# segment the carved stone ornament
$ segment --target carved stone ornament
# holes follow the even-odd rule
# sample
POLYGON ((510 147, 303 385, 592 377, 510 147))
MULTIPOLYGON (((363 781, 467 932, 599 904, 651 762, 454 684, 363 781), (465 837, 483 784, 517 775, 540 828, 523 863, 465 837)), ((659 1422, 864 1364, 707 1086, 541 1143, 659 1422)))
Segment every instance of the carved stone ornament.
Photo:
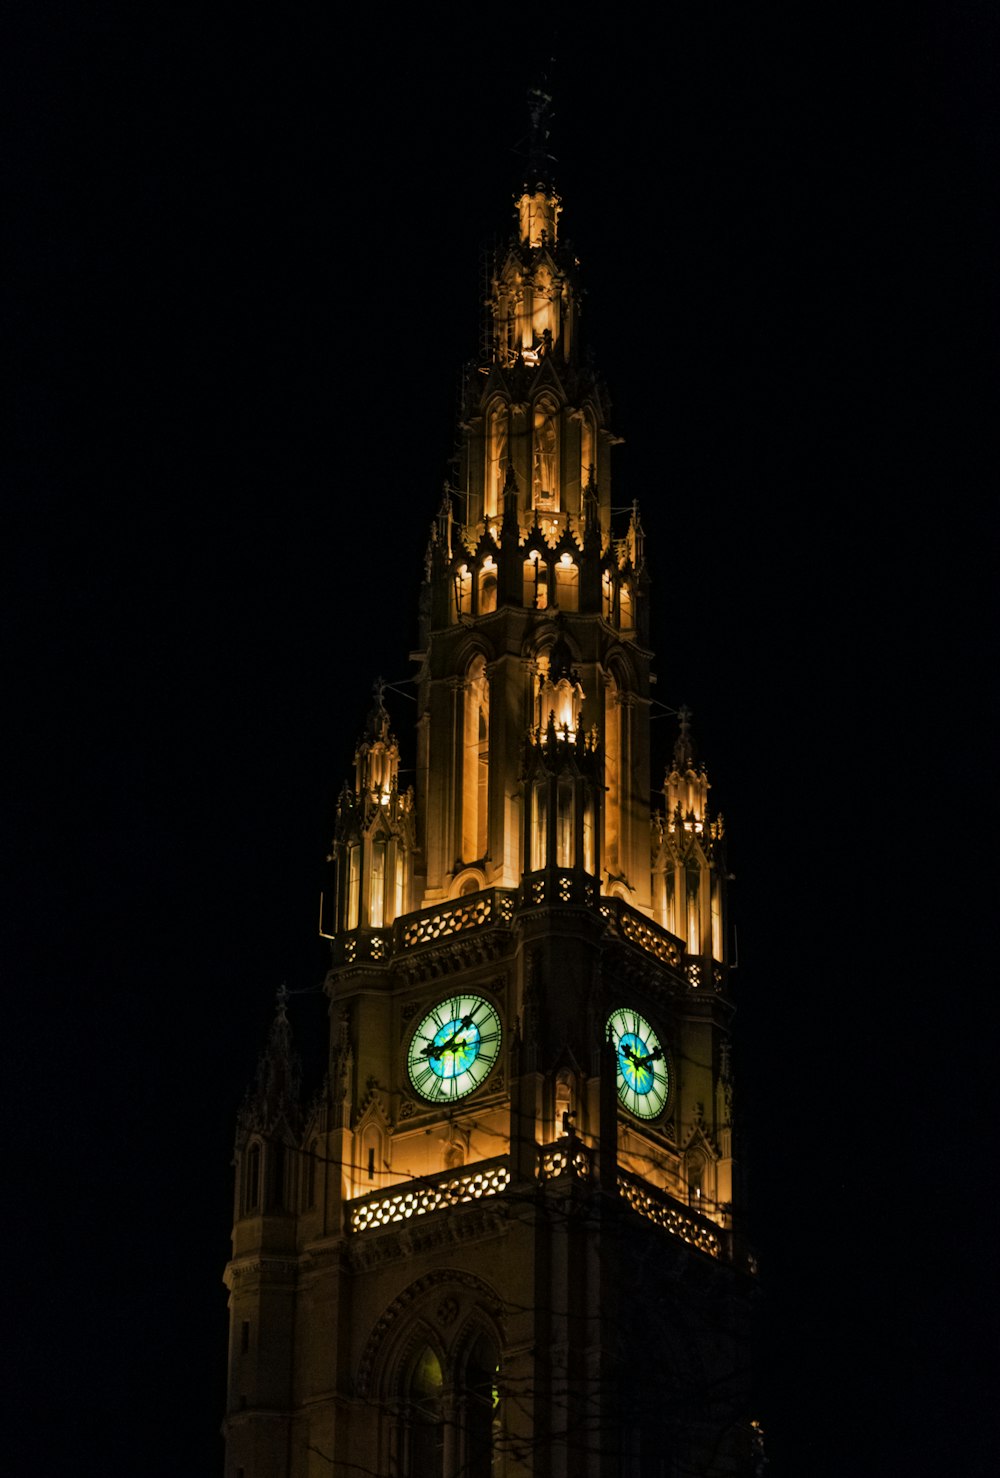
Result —
MULTIPOLYGON (((498 1326, 502 1320, 503 1306, 495 1290, 484 1280, 471 1273, 450 1269, 441 1269, 416 1280, 393 1301, 377 1321, 368 1338, 359 1365, 355 1384, 356 1394, 362 1398, 367 1395, 374 1365, 380 1351, 384 1349, 391 1331, 419 1300, 444 1285, 467 1289, 498 1326)), ((443 1300, 444 1304, 455 1295, 450 1295, 443 1300)))

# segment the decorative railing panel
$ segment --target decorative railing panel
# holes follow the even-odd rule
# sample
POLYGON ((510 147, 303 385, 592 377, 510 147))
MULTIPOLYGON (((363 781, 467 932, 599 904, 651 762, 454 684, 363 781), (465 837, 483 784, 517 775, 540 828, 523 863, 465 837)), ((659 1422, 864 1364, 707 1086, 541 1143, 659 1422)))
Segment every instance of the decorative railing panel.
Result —
POLYGON ((373 1193, 348 1204, 347 1231, 357 1233, 401 1223, 432 1212, 494 1196, 505 1190, 510 1180, 509 1159, 505 1156, 482 1162, 464 1174, 456 1175, 452 1173, 413 1181, 403 1186, 395 1186, 386 1191, 373 1193))
POLYGON ((538 1178, 544 1181, 567 1175, 588 1183, 592 1175, 592 1151, 578 1139, 564 1138, 555 1142, 538 1147, 538 1178))
POLYGON ((398 945, 404 950, 470 930, 478 929, 491 925, 509 926, 513 918, 515 895, 507 890, 493 889, 446 902, 436 907, 406 916, 398 927, 398 945))
POLYGON ((645 1184, 618 1172, 618 1188, 622 1197, 634 1211, 691 1245, 714 1257, 722 1257, 723 1246, 721 1234, 702 1218, 686 1210, 664 1194, 645 1184))

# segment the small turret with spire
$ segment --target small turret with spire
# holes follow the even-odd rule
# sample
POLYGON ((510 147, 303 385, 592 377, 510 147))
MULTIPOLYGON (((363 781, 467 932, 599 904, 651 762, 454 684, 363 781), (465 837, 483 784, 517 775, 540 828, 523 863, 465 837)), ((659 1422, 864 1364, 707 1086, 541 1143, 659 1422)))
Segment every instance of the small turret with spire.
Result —
POLYGON ((672 763, 665 775, 663 787, 665 811, 654 820, 654 894, 665 927, 685 940, 689 953, 723 964, 725 954, 723 918, 726 875, 724 852, 724 827, 722 817, 711 818, 708 806, 710 784, 704 763, 697 759, 692 730, 692 712, 685 703, 678 712, 678 732, 673 748, 672 763))

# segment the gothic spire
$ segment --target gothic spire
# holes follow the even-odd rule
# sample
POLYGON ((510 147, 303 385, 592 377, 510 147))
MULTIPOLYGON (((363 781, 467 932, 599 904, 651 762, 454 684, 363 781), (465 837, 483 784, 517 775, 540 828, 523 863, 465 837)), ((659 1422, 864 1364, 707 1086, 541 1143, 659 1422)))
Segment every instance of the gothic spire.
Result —
POLYGON ((248 1095, 250 1115, 255 1125, 266 1130, 272 1128, 279 1118, 284 1117, 292 1124, 299 1118, 301 1066, 293 1047, 291 1027, 287 1017, 288 990, 284 982, 276 993, 276 1014, 269 1033, 268 1043, 258 1062, 255 1089, 248 1095))
POLYGON ((674 745, 673 755, 674 769, 681 773, 694 768, 694 749, 690 729, 690 722, 693 716, 692 712, 687 705, 683 704, 679 711, 679 733, 674 745))
MULTIPOLYGON (((528 141, 525 190, 532 190, 540 187, 547 190, 552 188, 551 166, 557 161, 548 149, 550 129, 552 97, 543 86, 528 88, 528 106, 530 122, 528 141)), ((539 81, 543 84, 547 81, 543 76, 539 81)))

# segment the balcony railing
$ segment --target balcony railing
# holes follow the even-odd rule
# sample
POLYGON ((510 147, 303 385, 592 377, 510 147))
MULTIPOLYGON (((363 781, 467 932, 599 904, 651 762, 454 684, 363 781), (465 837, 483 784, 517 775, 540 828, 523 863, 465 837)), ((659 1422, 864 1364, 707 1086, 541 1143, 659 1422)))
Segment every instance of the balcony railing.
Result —
MULTIPOLYGON (((354 1234, 400 1225, 430 1213, 498 1196, 508 1189, 511 1179, 509 1156, 501 1156, 474 1164, 458 1174, 449 1171, 370 1193, 347 1204, 347 1230, 354 1234)), ((682 1241, 718 1259, 724 1255, 724 1236, 714 1224, 683 1206, 673 1198, 636 1177, 619 1171, 617 1177, 618 1193, 630 1209, 682 1241)), ((538 1147, 537 1178, 544 1182, 566 1177, 588 1184, 594 1184, 593 1150, 578 1139, 563 1139, 538 1147)))
POLYGON ((619 1171, 617 1179, 619 1193, 632 1210, 692 1246, 718 1259, 723 1253, 723 1239, 719 1229, 706 1219, 690 1211, 664 1192, 660 1191, 635 1177, 619 1171))
POLYGON ((405 950, 464 932, 491 926, 509 927, 513 919, 517 895, 513 890, 489 889, 453 900, 405 916, 397 922, 394 932, 397 947, 405 950))
POLYGON ((394 956, 471 932, 492 929, 510 930, 518 910, 574 904, 598 911, 610 934, 636 947, 673 971, 682 972, 690 990, 720 992, 724 985, 723 968, 712 958, 687 954, 683 941, 659 926, 621 898, 598 895, 596 879, 576 871, 555 869, 525 875, 520 890, 494 888, 453 899, 400 917, 392 926, 381 930, 360 930, 332 938, 335 963, 383 962, 394 956))
POLYGON ((510 1180, 509 1157, 503 1156, 479 1163, 462 1174, 447 1172, 438 1176, 416 1179, 402 1186, 395 1186, 383 1191, 371 1193, 348 1204, 348 1231, 355 1233, 400 1224, 432 1212, 494 1196, 505 1190, 510 1180))

